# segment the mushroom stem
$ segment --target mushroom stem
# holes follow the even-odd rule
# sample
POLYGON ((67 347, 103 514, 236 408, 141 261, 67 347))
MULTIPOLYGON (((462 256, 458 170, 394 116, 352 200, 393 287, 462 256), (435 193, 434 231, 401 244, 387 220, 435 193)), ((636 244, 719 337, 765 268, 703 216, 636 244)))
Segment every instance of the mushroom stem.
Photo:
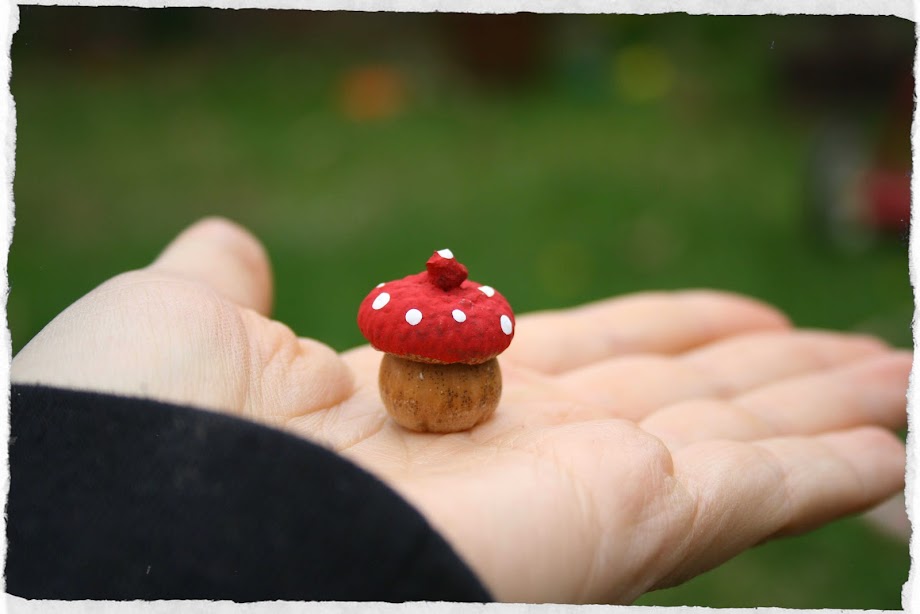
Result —
POLYGON ((419 432, 450 433, 469 429, 490 417, 497 407, 501 395, 502 383, 501 374, 497 359, 493 358, 481 364, 471 365, 462 363, 446 364, 420 362, 403 358, 387 353, 382 359, 379 376, 379 386, 382 400, 390 416, 403 427, 419 432))

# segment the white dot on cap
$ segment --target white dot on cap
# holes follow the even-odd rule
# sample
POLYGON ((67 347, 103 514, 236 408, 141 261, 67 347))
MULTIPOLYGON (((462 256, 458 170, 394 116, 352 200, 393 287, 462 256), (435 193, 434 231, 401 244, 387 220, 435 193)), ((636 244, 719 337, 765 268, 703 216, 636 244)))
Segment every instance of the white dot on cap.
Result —
POLYGON ((464 322, 467 318, 466 314, 462 311, 458 309, 454 309, 452 312, 453 319, 457 322, 460 323, 464 322))
POLYGON ((382 283, 377 284, 376 288, 379 288, 384 286, 386 284, 382 282, 382 283))
POLYGON ((504 334, 509 335, 513 332, 513 327, 511 319, 506 315, 501 315, 500 322, 501 328, 504 334))
POLYGON ((451 250, 449 249, 443 249, 437 251, 437 254, 442 257, 446 259, 452 259, 454 256, 451 250))
POLYGON ((495 291, 492 287, 488 286, 481 286, 477 289, 479 290, 485 294, 486 296, 491 297, 495 294, 495 291))
POLYGON ((422 319, 422 313, 417 309, 412 308, 406 312, 405 318, 408 323, 413 326, 417 325, 422 319))
POLYGON ((372 308, 375 310, 378 310, 382 308, 388 303, 390 299, 390 295, 386 292, 382 292, 375 298, 372 304, 372 308))

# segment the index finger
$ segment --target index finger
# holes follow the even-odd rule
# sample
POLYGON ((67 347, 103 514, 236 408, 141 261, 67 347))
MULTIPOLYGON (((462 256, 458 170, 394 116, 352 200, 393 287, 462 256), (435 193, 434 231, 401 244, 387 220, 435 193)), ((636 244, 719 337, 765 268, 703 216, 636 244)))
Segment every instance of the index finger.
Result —
POLYGON ((633 353, 674 355, 734 335, 761 330, 790 329, 790 320, 775 308, 751 298, 731 293, 711 290, 689 290, 669 292, 647 292, 609 299, 566 310, 538 312, 521 316, 516 319, 515 339, 502 359, 544 373, 560 373, 606 359, 633 353))

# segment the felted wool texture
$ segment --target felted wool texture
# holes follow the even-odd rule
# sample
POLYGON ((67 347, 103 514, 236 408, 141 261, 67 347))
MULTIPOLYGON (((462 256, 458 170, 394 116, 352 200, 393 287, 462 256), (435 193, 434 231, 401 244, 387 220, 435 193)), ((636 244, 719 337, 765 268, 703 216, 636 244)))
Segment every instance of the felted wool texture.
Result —
POLYGON ((480 364, 493 358, 509 347, 514 335, 514 316, 508 301, 490 286, 466 279, 467 271, 446 249, 447 257, 436 251, 426 264, 426 271, 379 285, 369 293, 359 306, 357 322, 362 333, 376 349, 399 356, 426 362, 480 364))

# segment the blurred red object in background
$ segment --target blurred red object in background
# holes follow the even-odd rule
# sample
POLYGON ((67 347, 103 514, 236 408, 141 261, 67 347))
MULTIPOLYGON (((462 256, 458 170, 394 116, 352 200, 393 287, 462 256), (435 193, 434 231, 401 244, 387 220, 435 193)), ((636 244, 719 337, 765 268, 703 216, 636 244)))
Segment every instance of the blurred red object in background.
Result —
POLYGON ((865 213, 868 223, 879 230, 899 233, 905 230, 909 222, 910 214, 910 175, 906 172, 882 168, 874 168, 868 172, 865 185, 867 201, 867 207, 865 213))

